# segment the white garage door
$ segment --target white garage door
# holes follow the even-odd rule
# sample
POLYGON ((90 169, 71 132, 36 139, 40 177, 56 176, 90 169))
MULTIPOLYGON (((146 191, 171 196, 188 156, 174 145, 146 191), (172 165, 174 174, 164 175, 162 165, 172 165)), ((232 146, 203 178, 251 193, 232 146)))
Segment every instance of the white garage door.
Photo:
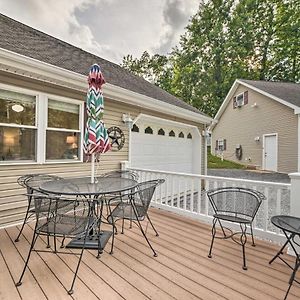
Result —
POLYGON ((133 167, 156 170, 190 173, 199 173, 200 167, 200 155, 199 138, 195 132, 189 128, 161 125, 148 123, 144 124, 136 124, 138 125, 134 130, 138 128, 139 132, 131 131, 131 164, 133 167))

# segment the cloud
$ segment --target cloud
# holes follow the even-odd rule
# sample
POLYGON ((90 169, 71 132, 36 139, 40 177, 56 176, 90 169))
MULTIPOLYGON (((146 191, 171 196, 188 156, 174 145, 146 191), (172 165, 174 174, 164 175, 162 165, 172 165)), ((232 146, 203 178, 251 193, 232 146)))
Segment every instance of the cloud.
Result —
POLYGON ((155 50, 159 52, 165 53, 170 51, 174 46, 178 44, 180 37, 184 32, 185 28, 188 23, 189 18, 194 14, 195 14, 199 4, 198 5, 199 1, 195 0, 166 0, 164 5, 163 12, 164 24, 165 32, 160 41, 160 46, 155 50))
POLYGON ((79 24, 74 11, 84 11, 88 8, 97 4, 99 0, 94 1, 88 0, 62 0, 58 1, 20 0, 16 0, 14 1, 1 1, 0 8, 1 12, 17 20, 51 35, 95 54, 100 55, 108 49, 105 45, 100 45, 95 39, 90 28, 86 25, 79 24), (23 14, 25 10, 27 14, 23 14))
POLYGON ((0 0, 0 12, 30 26, 104 58, 118 63, 122 62, 122 57, 128 54, 138 57, 146 50, 152 54, 158 53, 165 54, 178 43, 180 34, 182 34, 190 16, 195 13, 198 0, 79 0, 50 0, 46 1, 34 0, 0 0))

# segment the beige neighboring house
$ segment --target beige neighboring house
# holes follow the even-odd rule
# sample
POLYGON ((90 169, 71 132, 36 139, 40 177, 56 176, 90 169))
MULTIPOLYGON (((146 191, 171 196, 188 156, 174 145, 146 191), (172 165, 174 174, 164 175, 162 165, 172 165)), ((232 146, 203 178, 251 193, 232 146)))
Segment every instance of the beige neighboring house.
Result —
POLYGON ((134 75, 115 64, 0 14, 0 194, 0 227, 15 224, 23 219, 27 203, 24 191, 17 183, 17 177, 30 173, 45 173, 54 174, 64 177, 90 175, 90 164, 86 162, 82 147, 85 113, 84 105, 88 88, 87 77, 90 66, 95 63, 99 64, 107 83, 103 87, 105 105, 104 121, 107 128, 118 127, 125 138, 123 147, 117 151, 111 151, 102 155, 97 174, 121 168, 121 161, 128 161, 133 166, 139 168, 201 174, 206 171, 206 151, 205 138, 202 134, 213 119, 198 110, 156 86, 134 75), (135 124, 130 131, 124 121, 131 119, 135 124))
POLYGON ((300 116, 300 84, 293 83, 244 80, 236 80, 226 97, 215 117, 214 123, 210 129, 212 133, 212 140, 211 149, 212 153, 217 155, 222 156, 226 159, 248 165, 254 166, 259 169, 287 173, 300 171, 300 116))

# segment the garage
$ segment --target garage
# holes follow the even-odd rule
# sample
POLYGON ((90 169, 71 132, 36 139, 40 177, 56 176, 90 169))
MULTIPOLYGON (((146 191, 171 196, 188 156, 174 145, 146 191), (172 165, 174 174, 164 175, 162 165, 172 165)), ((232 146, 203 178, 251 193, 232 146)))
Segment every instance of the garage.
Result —
POLYGON ((130 135, 130 150, 131 166, 137 168, 175 172, 200 174, 201 166, 201 136, 197 127, 187 124, 168 120, 142 114, 136 119, 130 135))

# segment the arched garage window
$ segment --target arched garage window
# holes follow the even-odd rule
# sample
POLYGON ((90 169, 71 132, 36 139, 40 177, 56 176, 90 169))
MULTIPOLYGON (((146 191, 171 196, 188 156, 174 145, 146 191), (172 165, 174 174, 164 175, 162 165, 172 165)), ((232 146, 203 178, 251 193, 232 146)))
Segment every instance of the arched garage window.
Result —
POLYGON ((153 129, 149 126, 145 129, 144 133, 145 131, 145 134, 153 134, 153 129))
POLYGON ((139 127, 135 124, 134 124, 131 130, 133 132, 139 132, 139 127))
POLYGON ((160 135, 164 136, 165 134, 165 132, 162 128, 158 130, 158 135, 160 135))
POLYGON ((179 138, 184 138, 184 136, 183 132, 180 132, 179 134, 179 138))
POLYGON ((172 129, 169 133, 170 138, 171 137, 175 137, 175 133, 172 129))
POLYGON ((190 132, 187 136, 188 139, 192 139, 192 136, 190 132))

